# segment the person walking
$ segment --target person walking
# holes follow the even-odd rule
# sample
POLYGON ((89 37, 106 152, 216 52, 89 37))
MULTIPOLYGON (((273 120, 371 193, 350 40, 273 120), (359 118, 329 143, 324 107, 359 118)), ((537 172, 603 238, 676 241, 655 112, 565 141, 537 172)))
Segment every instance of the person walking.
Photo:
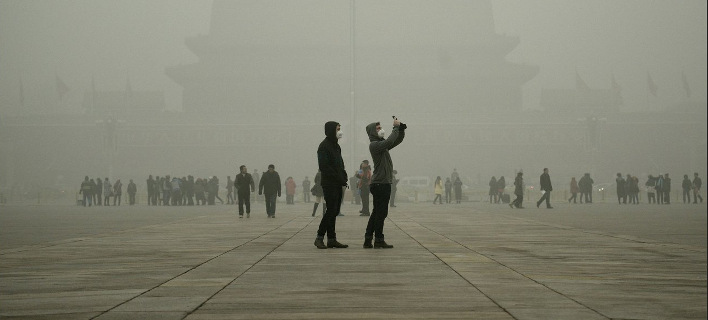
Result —
POLYGON ((303 195, 303 202, 306 203, 310 203, 311 186, 311 182, 309 180, 307 176, 306 176, 302 183, 303 195))
POLYGON ((702 181, 700 178, 698 172, 694 173, 693 185, 694 199, 693 203, 695 204, 697 203, 697 199, 700 199, 701 204, 703 202, 703 198, 700 194, 700 190, 702 185, 702 181))
POLYGON ((226 191, 227 189, 227 204, 231 204, 230 205, 235 203, 234 200, 233 192, 234 186, 231 176, 227 176, 226 191))
POLYGON ((393 163, 389 151, 399 145, 405 137, 405 130, 407 126, 394 117, 392 131, 388 138, 384 138, 385 132, 378 121, 366 126, 366 132, 370 142, 369 149, 374 165, 374 171, 370 191, 373 197, 373 209, 366 228, 363 247, 366 248, 393 248, 393 246, 385 242, 385 237, 383 232, 384 222, 388 214, 388 205, 391 193, 391 187, 393 176, 393 163))
POLYGON ((135 196, 137 192, 137 187, 135 183, 134 184, 133 179, 130 179, 126 190, 128 194, 129 198, 129 205, 131 205, 131 206, 135 204, 135 196))
POLYGON ((286 196, 286 204, 294 204, 294 196, 296 192, 296 185, 292 177, 288 177, 285 182, 286 196))
POLYGON ((618 200, 618 204, 626 204, 627 202, 627 192, 628 186, 626 185, 628 181, 625 181, 621 173, 617 173, 616 184, 616 191, 618 200))
POLYGON ((523 191, 524 187, 523 178, 523 172, 518 172, 516 177, 514 181, 515 190, 514 193, 516 195, 516 199, 509 204, 511 208, 523 208, 522 204, 523 198, 523 191))
POLYGON ((501 176, 497 181, 497 191, 498 195, 497 202, 495 203, 499 203, 501 199, 504 195, 506 184, 504 176, 501 176))
POLYGON ((265 204, 267 216, 269 218, 275 218, 275 214, 277 198, 281 196, 281 180, 278 172, 274 170, 274 165, 269 163, 268 170, 264 173, 263 173, 260 179, 259 186, 259 190, 258 194, 260 195, 264 194, 265 204))
POLYGON ((247 171, 247 167, 244 165, 240 165, 240 173, 235 177, 234 186, 237 191, 238 202, 239 208, 238 210, 239 214, 239 218, 243 218, 244 210, 244 206, 245 204, 247 218, 250 218, 250 193, 255 192, 255 186, 253 178, 247 171))
POLYGON ((577 203, 576 198, 577 198, 577 194, 579 191, 578 183, 577 182, 575 177, 573 177, 571 178, 570 187, 571 196, 568 200, 569 204, 572 200, 574 204, 577 203))
POLYGON ((691 197, 692 183, 687 174, 685 174, 682 183, 682 187, 683 203, 690 203, 691 201, 691 197))
MULTIPOLYGON (((313 218, 316 214, 317 209, 319 205, 322 201, 324 196, 323 189, 321 185, 321 176, 322 176, 320 171, 318 168, 318 171, 314 179, 314 185, 311 189, 310 191, 315 198, 315 202, 313 206, 313 210, 312 214, 313 218)), ((325 204, 323 204, 323 215, 326 210, 325 208, 325 204)))
POLYGON ((545 200, 547 209, 551 209, 553 208, 550 204, 550 194, 552 190, 552 186, 550 177, 548 173, 549 172, 548 168, 544 168, 541 176, 540 177, 540 188, 543 195, 537 202, 537 208, 539 208, 541 203, 545 200))
MULTIPOLYGON (((336 230, 336 219, 340 210, 343 197, 343 187, 347 187, 348 176, 345 170, 344 162, 341 153, 341 148, 338 143, 343 135, 340 124, 334 121, 327 121, 324 126, 325 137, 318 146, 317 153, 317 157, 320 179, 319 183, 322 187, 322 190, 326 204, 326 208, 323 208, 324 213, 320 222, 314 244, 318 249, 337 248, 347 248, 348 246, 337 241, 336 230), (325 245, 324 241, 325 235, 327 238, 327 244, 325 245)), ((313 213, 317 209, 316 204, 313 213)))
POLYGON ((434 191, 435 197, 433 201, 433 205, 434 204, 439 200, 439 204, 442 204, 442 199, 443 187, 442 180, 440 176, 437 176, 437 177, 434 183, 434 191))

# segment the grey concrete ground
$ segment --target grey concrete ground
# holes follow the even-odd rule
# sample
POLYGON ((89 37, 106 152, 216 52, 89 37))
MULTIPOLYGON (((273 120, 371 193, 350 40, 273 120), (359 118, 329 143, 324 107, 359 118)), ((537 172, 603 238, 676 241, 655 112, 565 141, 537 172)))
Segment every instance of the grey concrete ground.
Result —
POLYGON ((530 202, 525 210, 481 203, 442 205, 403 203, 391 210, 385 231, 393 250, 361 248, 366 218, 359 217, 355 206, 344 203, 345 216, 338 219, 338 239, 351 248, 319 250, 312 245, 321 214, 312 219, 310 204, 278 205, 277 219, 266 219, 262 204, 256 204, 250 219, 237 219, 234 206, 192 207, 132 207, 88 208, 69 206, 0 206, 0 317, 36 319, 502 319, 706 319, 706 206, 681 204, 622 206, 607 203, 586 205, 555 204, 555 210, 538 209, 530 202))

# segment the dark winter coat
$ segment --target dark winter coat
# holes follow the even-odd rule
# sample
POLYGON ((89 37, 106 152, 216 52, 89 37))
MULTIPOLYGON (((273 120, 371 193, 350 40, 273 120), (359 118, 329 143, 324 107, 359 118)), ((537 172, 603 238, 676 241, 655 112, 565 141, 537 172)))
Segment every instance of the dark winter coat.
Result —
POLYGON ((317 151, 318 166, 321 173, 321 186, 347 186, 348 176, 345 170, 344 163, 341 154, 341 149, 338 143, 336 127, 340 124, 334 121, 330 121, 325 124, 325 138, 320 144, 317 151))

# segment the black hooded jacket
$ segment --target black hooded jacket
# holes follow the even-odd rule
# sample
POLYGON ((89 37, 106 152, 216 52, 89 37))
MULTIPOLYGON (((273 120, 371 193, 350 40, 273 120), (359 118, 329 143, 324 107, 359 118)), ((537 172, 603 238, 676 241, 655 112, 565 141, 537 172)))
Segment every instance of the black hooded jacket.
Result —
POLYGON ((338 143, 336 127, 340 124, 334 121, 330 121, 325 124, 325 138, 320 144, 317 151, 318 165, 321 172, 321 186, 343 186, 347 185, 348 177, 344 167, 344 163, 341 154, 341 149, 338 143))

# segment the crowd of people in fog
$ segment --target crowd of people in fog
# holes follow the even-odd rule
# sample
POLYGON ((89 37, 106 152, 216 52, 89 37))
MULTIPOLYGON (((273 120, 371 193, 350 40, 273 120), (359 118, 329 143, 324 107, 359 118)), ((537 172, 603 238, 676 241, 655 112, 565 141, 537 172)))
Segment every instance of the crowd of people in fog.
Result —
MULTIPOLYGON (((249 206, 245 211, 250 211, 250 198, 265 200, 273 217, 275 208, 275 197, 280 197, 282 191, 280 177, 276 171, 269 169, 262 184, 260 174, 256 171, 250 176, 254 183, 253 189, 246 194, 247 184, 239 187, 237 180, 228 175, 225 186, 226 192, 225 202, 219 195, 220 189, 220 179, 216 176, 195 179, 191 174, 180 178, 168 175, 154 177, 150 174, 146 181, 147 205, 158 206, 207 205, 215 205, 217 201, 221 204, 238 205, 237 199, 241 199, 240 206, 249 206), (261 197, 264 191, 267 197, 261 197), (246 196, 249 200, 246 204, 246 196)), ((646 202, 652 204, 671 204, 672 180, 668 173, 656 175, 649 175, 644 183, 640 183, 639 177, 635 175, 617 173, 615 183, 618 204, 640 204, 639 196, 642 191, 646 191, 646 202)), ((80 187, 81 203, 85 206, 120 206, 122 201, 123 184, 119 178, 112 182, 106 177, 93 179, 86 176, 80 187)), ((361 205, 360 216, 370 216, 369 186, 371 182, 372 169, 368 160, 363 160, 348 182, 350 192, 351 204, 361 205)), ((493 175, 489 181, 488 203, 496 204, 503 203, 520 208, 526 186, 522 172, 518 172, 512 184, 513 194, 518 200, 512 201, 511 195, 507 191, 507 183, 504 175, 497 178, 493 175)), ((303 191, 300 198, 303 203, 311 203, 314 196, 313 217, 322 199, 319 183, 320 174, 318 171, 313 182, 307 175, 298 185, 292 176, 287 177, 282 184, 286 193, 285 203, 289 205, 295 204, 298 188, 303 191)), ((450 177, 446 177, 444 182, 442 176, 437 176, 433 185, 433 204, 454 203, 461 203, 463 182, 455 168, 450 177)), ((593 188, 595 182, 588 172, 579 179, 572 177, 568 189, 570 196, 566 201, 573 204, 582 203, 589 204, 593 202, 593 188)), ((681 185, 683 203, 703 203, 701 193, 702 181, 698 173, 694 173, 693 180, 685 173, 681 185)), ((125 190, 128 196, 127 200, 129 205, 136 204, 137 187, 131 178, 125 190)), ((389 202, 390 207, 396 207, 395 202, 398 182, 397 171, 393 169, 393 177, 391 195, 389 202)))

